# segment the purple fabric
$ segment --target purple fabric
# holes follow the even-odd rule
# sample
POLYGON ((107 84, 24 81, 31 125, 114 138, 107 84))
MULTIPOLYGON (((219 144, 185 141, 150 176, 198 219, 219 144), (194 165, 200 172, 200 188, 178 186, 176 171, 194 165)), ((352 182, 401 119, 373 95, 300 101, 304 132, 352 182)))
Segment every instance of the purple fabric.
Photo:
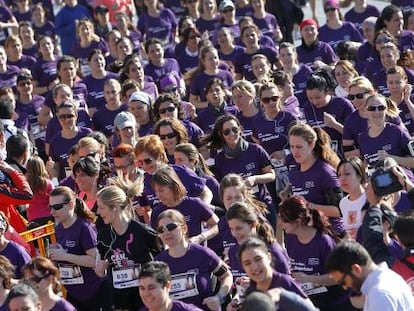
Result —
POLYGON ((409 50, 413 50, 414 48, 414 34, 412 31, 406 30, 402 30, 401 34, 398 37, 397 35, 398 44, 400 51, 401 52, 405 52, 409 50))
POLYGON ((359 47, 357 56, 358 60, 362 65, 363 67, 363 71, 359 73, 365 75, 365 73, 366 67, 372 62, 373 62, 375 58, 378 58, 378 53, 375 48, 376 47, 367 41, 366 41, 359 47))
POLYGON ((220 60, 224 61, 228 63, 232 63, 234 66, 234 61, 238 55, 244 52, 245 52, 245 48, 241 46, 237 45, 236 45, 233 51, 229 54, 223 54, 219 49, 218 53, 220 60))
POLYGON ((379 17, 380 13, 378 9, 374 6, 369 4, 368 3, 364 11, 360 13, 356 12, 354 8, 350 9, 345 15, 344 17, 347 22, 349 22, 353 23, 360 32, 362 35, 362 24, 365 19, 371 16, 379 17))
POLYGON ((262 35, 267 35, 273 38, 275 31, 279 26, 276 18, 273 14, 267 13, 266 13, 264 18, 256 18, 253 14, 252 17, 254 22, 258 28, 259 28, 262 35))
POLYGON ((297 73, 293 75, 293 77, 292 81, 294 85, 294 94, 297 98, 299 102, 299 104, 303 111, 303 108, 308 100, 306 94, 306 85, 308 77, 313 73, 313 71, 311 67, 307 65, 301 63, 299 69, 297 73))
POLYGON ((117 109, 112 111, 112 110, 107 109, 105 105, 100 109, 93 115, 92 120, 95 130, 99 131, 105 134, 106 137, 111 137, 114 133, 115 128, 114 123, 115 116, 120 112, 128 110, 126 105, 122 105, 117 109))
POLYGON ((69 169, 67 161, 68 157, 68 153, 71 147, 77 143, 81 138, 86 136, 92 132, 89 128, 85 128, 79 127, 79 132, 74 138, 70 139, 66 139, 62 137, 61 132, 57 133, 50 141, 50 152, 49 150, 50 155, 54 161, 59 163, 60 168, 59 175, 59 181, 65 177, 65 168, 69 169))
POLYGON ((412 0, 391 0, 391 4, 392 4, 398 7, 404 12, 408 10, 413 8, 414 6, 414 1, 412 0))
POLYGON ((196 146, 198 148, 202 146, 202 144, 200 140, 200 138, 204 136, 204 132, 203 131, 199 126, 191 121, 187 120, 183 120, 182 123, 186 128, 189 142, 196 146))
POLYGON ((151 134, 153 132, 152 129, 154 125, 154 124, 150 122, 146 124, 140 124, 139 127, 138 132, 140 137, 142 137, 146 135, 151 134))
MULTIPOLYGON (((400 111, 399 115, 401 118, 403 123, 407 129, 411 136, 412 135, 414 134, 414 121, 412 116, 405 101, 403 100, 398 106, 398 107, 400 111)), ((414 99, 414 95, 412 95, 411 98, 414 99)))
POLYGON ((200 96, 201 101, 206 101, 206 87, 209 81, 214 78, 218 78, 223 81, 224 85, 226 89, 230 89, 230 88, 234 81, 232 74, 228 71, 219 69, 219 72, 215 75, 209 75, 204 72, 200 72, 193 77, 190 84, 190 95, 200 96))
POLYGON ((219 24, 220 23, 220 19, 221 18, 217 17, 212 20, 208 21, 200 17, 200 18, 196 20, 196 26, 200 33, 204 33, 206 30, 208 33, 210 38, 212 38, 213 35, 215 30, 219 24))
POLYGON ((207 241, 207 246, 214 251, 221 257, 223 258, 224 255, 228 249, 232 246, 236 244, 236 240, 235 239, 232 235, 227 221, 226 216, 222 216, 219 220, 218 224, 219 234, 207 241))
POLYGON ((35 36, 48 36, 52 38, 55 36, 55 28, 54 24, 50 21, 46 21, 44 25, 40 27, 37 27, 33 22, 32 24, 33 30, 35 34, 35 36))
POLYGON ((167 8, 168 8, 178 17, 185 15, 186 9, 182 4, 183 3, 179 0, 166 0, 165 4, 167 8))
POLYGON ((186 275, 189 280, 193 281, 193 275, 195 279, 195 290, 191 291, 187 290, 170 290, 170 297, 174 299, 180 294, 188 294, 187 298, 179 299, 186 303, 191 303, 203 309, 204 310, 203 300, 208 297, 213 296, 212 283, 211 274, 220 266, 220 259, 214 252, 207 248, 196 244, 190 243, 187 251, 185 255, 179 258, 175 258, 170 256, 167 251, 164 251, 155 258, 168 264, 170 268, 172 277, 173 279, 179 277, 178 275, 182 274, 186 275))
POLYGON ((13 14, 16 19, 19 23, 23 21, 26 21, 31 22, 32 16, 31 17, 32 13, 30 9, 28 10, 30 11, 23 13, 21 13, 17 10, 13 11, 13 14))
MULTIPOLYGON (((293 195, 301 195, 308 201, 317 204, 327 205, 328 204, 326 196, 327 191, 338 188, 340 187, 338 179, 334 168, 322 160, 316 160, 312 166, 307 171, 300 171, 299 165, 293 168, 289 172, 289 179, 292 186, 292 191, 293 195)), ((334 229, 339 233, 344 232, 343 222, 340 217, 329 217, 330 222, 334 229)))
POLYGON ((181 72, 183 75, 189 71, 194 69, 197 68, 199 60, 199 56, 198 55, 194 56, 189 56, 185 49, 177 58, 177 60, 179 64, 181 72))
POLYGON ((269 47, 260 47, 258 51, 252 54, 246 53, 248 52, 240 53, 234 61, 235 67, 235 73, 244 75, 245 79, 250 81, 254 81, 255 77, 252 70, 251 64, 251 60, 253 55, 260 54, 264 54, 268 59, 271 64, 273 64, 277 61, 278 53, 276 49, 269 47))
MULTIPOLYGON (((12 12, 6 7, 5 6, 1 6, 0 9, 0 22, 8 22, 13 16, 12 12)), ((4 28, 0 29, 0 44, 3 45, 4 45, 6 38, 9 36, 9 32, 7 28, 3 29, 4 28)))
POLYGON ((75 192, 77 192, 77 185, 75 180, 73 176, 74 175, 71 175, 63 179, 59 182, 59 186, 66 186, 70 188, 75 192))
POLYGON ((15 278, 19 279, 23 277, 22 272, 22 270, 23 266, 27 264, 30 260, 30 256, 24 248, 20 245, 13 241, 9 241, 4 249, 0 251, 0 255, 2 255, 9 259, 11 263, 15 268, 15 278))
POLYGON ((34 66, 36 64, 36 60, 34 57, 25 55, 22 55, 21 59, 15 62, 11 62, 9 59, 7 62, 7 64, 18 67, 19 68, 26 68, 31 70, 34 66))
POLYGON ((97 49, 101 50, 103 55, 107 54, 109 51, 109 47, 105 40, 101 38, 100 37, 100 41, 92 41, 90 45, 87 47, 83 47, 80 45, 80 41, 76 41, 73 46, 72 48, 71 55, 77 59, 78 59, 79 63, 80 69, 84 76, 89 76, 91 70, 89 65, 88 58, 93 50, 97 49))
POLYGON ((62 298, 63 299, 58 300, 55 304, 49 311, 76 311, 75 307, 67 301, 66 300, 62 298))
POLYGON ((330 64, 334 63, 339 60, 337 56, 332 48, 329 44, 325 42, 319 41, 316 47, 311 50, 305 49, 301 44, 297 49, 298 60, 299 62, 309 66, 309 67, 313 68, 313 64, 315 60, 320 60, 326 64, 330 64))
POLYGON ((260 110, 256 115, 248 117, 243 116, 242 112, 237 112, 236 116, 238 119, 242 127, 242 135, 244 139, 250 142, 253 142, 252 138, 254 123, 255 118, 259 116, 263 113, 260 110))
POLYGON ((249 3, 247 6, 240 8, 242 7, 236 7, 236 17, 238 20, 242 17, 247 16, 253 16, 254 12, 253 8, 252 8, 249 3))
POLYGON ((36 63, 33 69, 32 68, 33 79, 39 84, 36 86, 42 87, 46 87, 53 81, 57 78, 57 60, 51 61, 46 61, 41 58, 36 62, 36 63))
MULTIPOLYGON (((390 94, 388 88, 387 89, 386 76, 386 71, 384 67, 380 67, 383 69, 377 68, 376 72, 373 76, 372 82, 376 90, 381 94, 385 96, 387 96, 390 94)), ((408 68, 404 67, 403 68, 407 76, 408 81, 409 85, 414 83, 414 71, 408 68)))
POLYGON ((235 115, 238 111, 237 107, 234 105, 227 105, 225 102, 223 106, 218 109, 213 108, 209 103, 208 107, 201 109, 198 113, 197 120, 196 118, 195 122, 205 133, 210 133, 212 130, 214 126, 216 119, 220 116, 224 114, 231 114, 235 115))
POLYGON ((172 73, 176 75, 181 75, 181 71, 180 66, 176 60, 172 58, 165 58, 165 63, 163 66, 159 67, 154 65, 150 62, 145 66, 144 71, 145 75, 151 77, 155 83, 159 83, 158 82, 162 76, 172 73))
POLYGON ((319 39, 324 42, 328 43, 334 50, 338 43, 344 40, 358 42, 362 43, 364 40, 361 34, 354 24, 349 22, 343 22, 343 25, 338 29, 332 29, 327 26, 327 24, 319 28, 319 39))
MULTIPOLYGON (((79 103, 79 108, 84 109, 85 109, 86 105, 86 100, 88 96, 88 92, 87 88, 85 84, 80 82, 75 82, 74 86, 72 88, 73 95, 73 99, 78 101, 79 103)), ((49 107, 54 113, 55 110, 55 103, 54 103, 52 91, 49 91, 45 96, 45 106, 49 107)))
MULTIPOLYGON (((170 311, 201 311, 203 310, 199 308, 192 304, 188 304, 178 300, 172 300, 172 305, 170 311)), ((149 311, 149 309, 145 307, 141 309, 139 310, 141 311, 149 311)), ((1 308, 0 310, 1 311, 1 308)))
POLYGON ((333 150, 339 153, 339 154, 343 154, 342 143, 342 134, 335 130, 324 125, 324 112, 331 114, 337 121, 343 125, 347 117, 355 110, 351 102, 345 98, 339 97, 332 97, 332 98, 328 105, 322 108, 316 108, 315 106, 308 102, 304 109, 304 114, 307 121, 310 126, 315 127, 321 127, 327 132, 331 139, 331 143, 333 150))
MULTIPOLYGON (((202 223, 207 221, 213 216, 213 212, 207 203, 198 198, 185 196, 181 203, 173 208, 171 208, 180 212, 185 218, 188 229, 188 236, 191 237, 198 235, 202 232, 202 223)), ((157 219, 160 214, 170 208, 160 203, 153 208, 151 215, 151 226, 155 229, 157 226, 157 219)))
POLYGON ((290 112, 280 111, 276 117, 272 120, 268 120, 263 114, 259 114, 254 120, 253 125, 253 136, 259 140, 261 146, 266 150, 268 154, 272 154, 273 152, 285 149, 289 149, 288 131, 290 123, 296 120, 296 119, 290 112))
POLYGON ((6 87, 13 88, 16 86, 17 78, 21 70, 18 67, 10 65, 7 65, 7 68, 5 73, 0 73, 0 88, 4 88, 6 87))
POLYGON ((85 77, 82 81, 83 84, 87 85, 88 91, 87 104, 89 108, 96 108, 98 109, 105 105, 104 93, 103 90, 105 82, 110 79, 118 79, 117 74, 111 72, 107 72, 106 76, 101 79, 96 79, 92 77, 92 75, 85 77))

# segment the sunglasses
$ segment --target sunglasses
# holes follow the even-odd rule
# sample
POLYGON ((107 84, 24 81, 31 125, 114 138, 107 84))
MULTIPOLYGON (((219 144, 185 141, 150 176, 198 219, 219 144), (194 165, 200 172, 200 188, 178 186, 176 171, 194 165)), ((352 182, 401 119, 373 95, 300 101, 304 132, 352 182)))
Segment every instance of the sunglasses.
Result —
POLYGON ((261 101, 265 104, 269 104, 272 100, 272 102, 276 102, 278 101, 280 97, 278 96, 273 96, 269 97, 265 97, 261 98, 261 101))
POLYGON ((161 140, 164 140, 168 138, 169 139, 171 139, 177 136, 178 135, 174 132, 173 132, 163 135, 160 134, 159 136, 161 140))
POLYGON ((326 12, 324 13, 336 11, 338 9, 334 8, 327 8, 324 10, 326 12))
MULTIPOLYGON (((178 88, 177 86, 173 86, 169 88, 165 88, 165 89, 164 91, 168 93, 176 92, 178 88)), ((169 112, 171 112, 175 110, 175 109, 171 111, 169 112)), ((170 108, 169 106, 167 109, 170 108)), ((161 109, 160 112, 161 114, 161 109)), ((191 40, 191 37, 190 38, 191 40)))
POLYGON ((153 161, 153 159, 147 158, 146 159, 137 161, 138 166, 143 166, 144 164, 147 165, 151 164, 153 161))
POLYGON ((167 112, 174 112, 176 108, 175 106, 170 106, 170 107, 159 109, 159 113, 161 114, 165 114, 167 112))
POLYGON ((73 114, 60 114, 58 117, 58 119, 63 120, 67 119, 71 119, 75 117, 75 115, 73 114))
POLYGON ((365 109, 368 109, 366 110, 371 112, 378 111, 384 111, 387 107, 384 105, 372 105, 374 106, 369 106, 365 109))
POLYGON ((237 127, 231 127, 233 128, 228 128, 224 130, 222 131, 224 132, 222 132, 224 136, 226 136, 230 135, 231 131, 232 132, 236 134, 240 133, 239 132, 239 128, 237 127))
POLYGON ((67 204, 71 201, 67 201, 65 202, 52 205, 49 205, 49 208, 55 210, 55 211, 60 210, 67 204))
POLYGON ((231 8, 227 8, 222 11, 224 13, 233 12, 234 10, 234 8, 230 7, 231 8))
POLYGON ((377 38, 375 42, 377 44, 383 43, 387 43, 392 42, 392 39, 388 37, 384 37, 382 38, 377 38))
POLYGON ((351 101, 355 99, 361 99, 365 96, 364 95, 368 93, 369 92, 362 92, 364 93, 359 93, 354 95, 350 94, 346 97, 351 101))
POLYGON ((170 232, 176 229, 177 227, 178 229, 178 224, 174 223, 170 223, 164 226, 157 227, 156 230, 157 233, 161 234, 165 232, 170 232))

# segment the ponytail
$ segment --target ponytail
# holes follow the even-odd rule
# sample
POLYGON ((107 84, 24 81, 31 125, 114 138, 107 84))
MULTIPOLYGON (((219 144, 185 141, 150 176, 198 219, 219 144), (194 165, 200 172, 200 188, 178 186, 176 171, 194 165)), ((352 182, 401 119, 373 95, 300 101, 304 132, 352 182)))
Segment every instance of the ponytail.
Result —
POLYGON ((314 128, 315 133, 316 131, 317 138, 314 149, 314 152, 317 157, 318 158, 329 164, 334 168, 336 169, 340 161, 340 159, 337 154, 331 147, 331 140, 329 135, 323 129, 319 128, 314 128))
POLYGON ((96 221, 96 217, 94 213, 88 209, 87 205, 86 204, 81 198, 77 197, 75 199, 75 207, 74 211, 77 217, 81 218, 91 223, 93 223, 96 221))

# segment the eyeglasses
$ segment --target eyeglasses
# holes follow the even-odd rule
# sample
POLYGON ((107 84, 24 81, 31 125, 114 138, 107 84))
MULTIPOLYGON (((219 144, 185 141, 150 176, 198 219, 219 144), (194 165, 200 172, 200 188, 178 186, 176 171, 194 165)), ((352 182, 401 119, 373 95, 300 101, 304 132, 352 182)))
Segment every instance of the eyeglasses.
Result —
POLYGON ((261 98, 261 101, 265 104, 269 104, 272 100, 272 102, 276 102, 278 101, 280 97, 278 96, 273 96, 269 97, 265 97, 261 98))
POLYGON ((160 134, 159 136, 161 140, 164 140, 168 138, 169 139, 171 139, 177 136, 178 135, 174 132, 173 132, 163 135, 160 134))
POLYGON ((239 132, 239 128, 237 127, 231 127, 233 128, 228 128, 224 130, 222 131, 224 132, 222 132, 224 136, 226 136, 230 135, 231 131, 232 132, 236 134, 240 133, 239 132))
POLYGON ((170 232, 176 229, 177 227, 178 229, 178 224, 174 223, 170 223, 164 226, 161 226, 156 228, 157 233, 161 234, 168 231, 169 232, 170 232))
POLYGON ((159 113, 161 114, 165 114, 167 111, 170 112, 174 112, 176 108, 175 106, 170 106, 170 107, 159 109, 159 113))
POLYGON ((346 97, 351 101, 355 99, 361 99, 365 96, 364 95, 368 93, 369 92, 364 92, 362 93, 358 93, 354 95, 350 94, 346 97))
POLYGON ((153 161, 153 159, 149 158, 145 158, 147 159, 139 160, 137 162, 138 166, 143 166, 144 164, 147 165, 151 164, 153 161))
POLYGON ((323 11, 325 11, 325 13, 332 12, 338 10, 335 8, 330 7, 332 8, 327 8, 323 11))
POLYGON ((382 37, 384 38, 377 38, 375 42, 377 44, 383 43, 387 43, 392 42, 392 38, 386 37, 382 37))
POLYGON ((52 205, 49 205, 49 208, 55 210, 55 211, 60 210, 67 204, 71 201, 67 201, 65 202, 52 205))
POLYGON ((384 111, 387 107, 384 105, 372 105, 374 106, 370 106, 366 107, 367 111, 373 112, 376 111, 384 111))
POLYGON ((58 119, 63 120, 67 119, 71 119, 75 117, 75 115, 73 114, 60 114, 59 116, 58 114, 58 119))
MULTIPOLYGON (((177 86, 171 86, 173 87, 165 88, 164 91, 168 93, 176 92, 178 88, 177 86)), ((171 112, 175 110, 175 109, 171 111, 171 112)), ((161 109, 160 112, 161 114, 161 109)), ((169 106, 168 108, 170 108, 169 106)))
POLYGON ((233 12, 234 10, 234 8, 230 7, 229 8, 225 8, 225 9, 221 11, 224 13, 233 12))

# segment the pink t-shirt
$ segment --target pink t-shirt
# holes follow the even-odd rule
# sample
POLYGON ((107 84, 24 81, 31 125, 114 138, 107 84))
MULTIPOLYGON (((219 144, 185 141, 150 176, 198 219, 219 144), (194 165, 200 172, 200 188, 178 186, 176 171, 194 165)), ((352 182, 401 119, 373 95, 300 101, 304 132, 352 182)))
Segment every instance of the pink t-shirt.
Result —
POLYGON ((51 215, 49 207, 49 196, 52 191, 54 188, 52 181, 48 179, 47 182, 46 192, 40 192, 34 193, 33 197, 31 201, 27 210, 28 218, 29 222, 30 222, 39 218, 47 217, 51 217, 51 215))

